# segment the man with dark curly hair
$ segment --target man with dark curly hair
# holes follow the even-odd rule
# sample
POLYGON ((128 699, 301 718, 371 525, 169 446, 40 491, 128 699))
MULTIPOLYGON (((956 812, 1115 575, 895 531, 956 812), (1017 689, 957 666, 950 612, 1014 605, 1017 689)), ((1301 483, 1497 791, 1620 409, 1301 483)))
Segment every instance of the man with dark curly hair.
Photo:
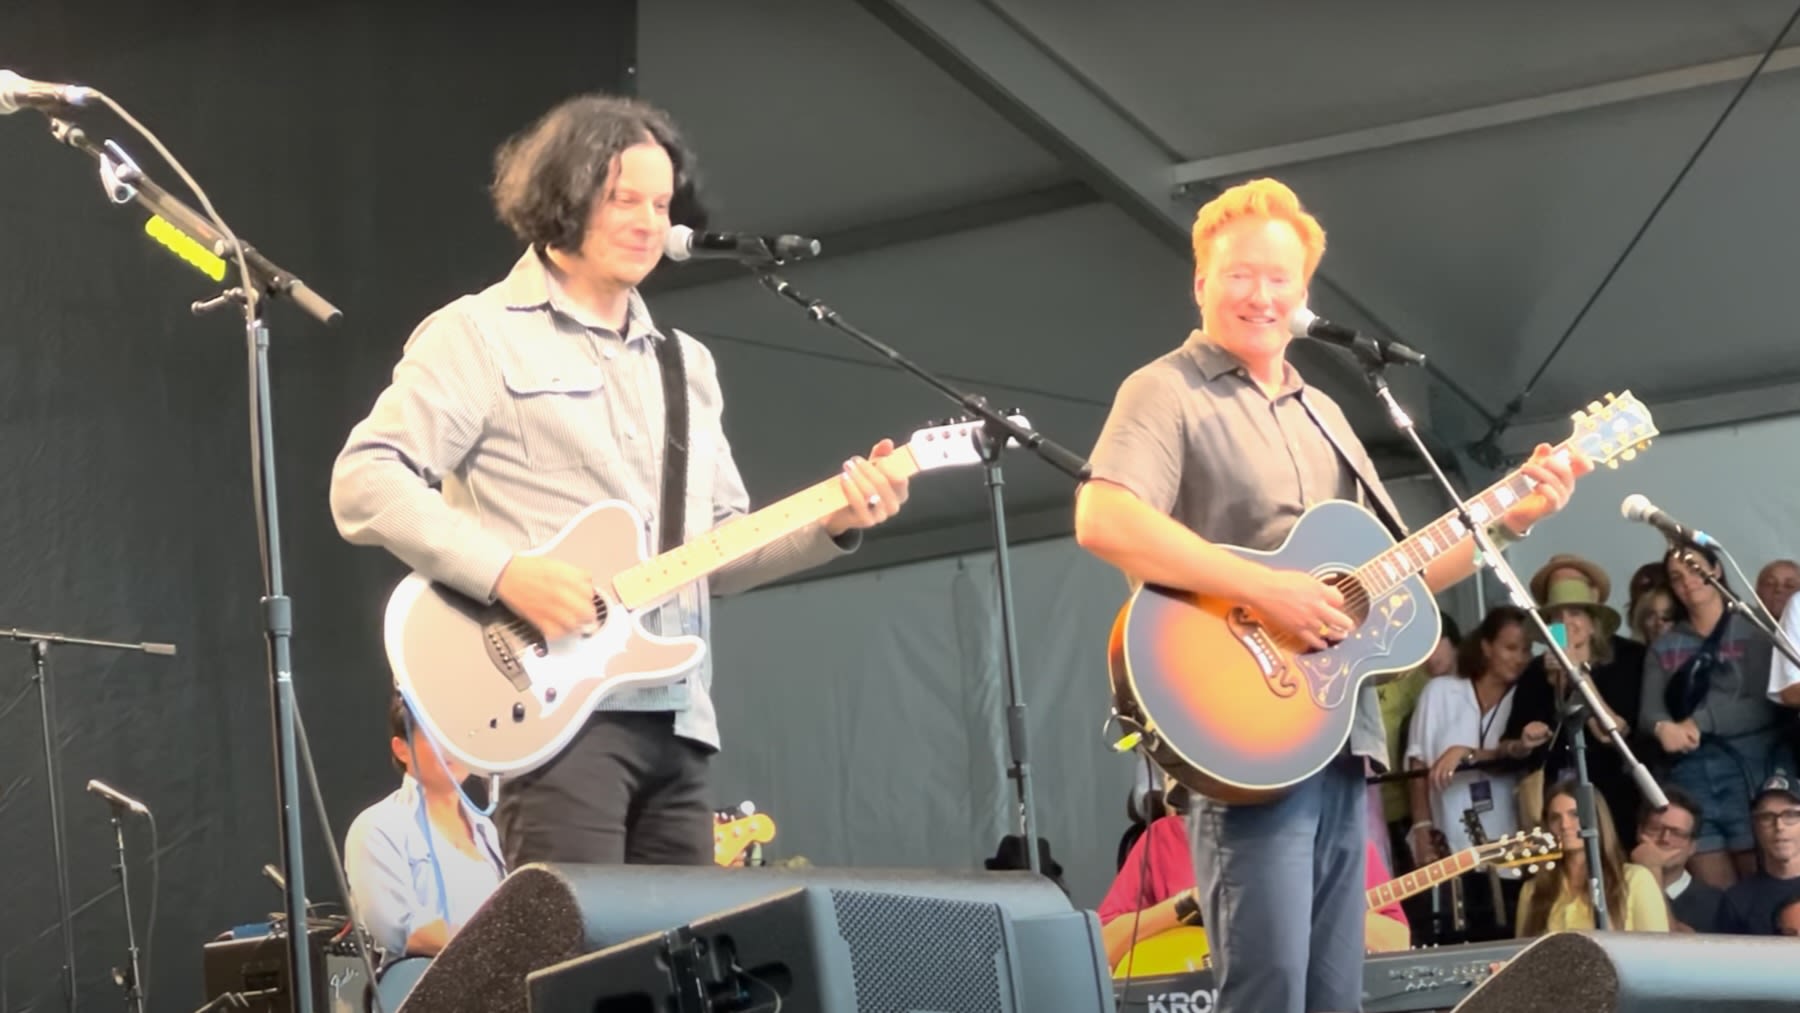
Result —
MULTIPOLYGON (((499 217, 527 248, 506 277, 484 291, 457 299, 420 323, 370 415, 353 429, 334 469, 330 501, 340 531, 351 543, 380 545, 422 574, 481 603, 500 602, 551 640, 598 631, 594 576, 573 565, 524 551, 546 543, 581 510, 606 499, 627 502, 645 519, 644 544, 689 540, 748 510, 748 498, 722 427, 721 393, 713 357, 699 341, 656 325, 636 288, 659 262, 672 221, 696 217, 694 159, 666 114, 637 100, 589 94, 564 102, 498 150, 492 196, 499 217), (665 457, 681 458, 681 415, 686 414, 686 467, 665 484, 665 457), (665 382, 686 398, 665 400, 665 382)), ((702 864, 710 860, 712 813, 706 787, 707 759, 719 746, 708 654, 678 682, 604 697, 579 734, 552 760, 503 783, 496 815, 509 868, 538 861, 702 864)), ((653 633, 708 635, 708 595, 742 590, 831 559, 857 546, 861 530, 891 517, 907 498, 907 483, 877 463, 894 449, 886 439, 842 468, 845 508, 690 585, 645 618, 653 633)))

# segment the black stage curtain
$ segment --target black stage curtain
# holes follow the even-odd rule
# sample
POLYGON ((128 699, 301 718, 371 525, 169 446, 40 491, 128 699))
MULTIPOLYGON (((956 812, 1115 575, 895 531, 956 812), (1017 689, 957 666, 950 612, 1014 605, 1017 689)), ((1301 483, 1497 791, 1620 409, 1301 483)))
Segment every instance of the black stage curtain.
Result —
MULTIPOLYGON (((259 869, 279 859, 273 752, 248 451, 246 364, 241 315, 194 318, 187 307, 216 288, 143 235, 146 212, 106 202, 91 158, 53 142, 40 115, 24 111, 0 122, 0 627, 179 644, 173 659, 64 647, 51 652, 82 1009, 119 1001, 109 975, 126 950, 106 805, 81 789, 96 777, 148 803, 160 824, 161 891, 149 986, 154 1010, 190 1010, 201 1004, 201 945, 232 925, 266 920, 282 903, 259 869)), ((540 3, 84 3, 29 0, 0 7, 0 66, 36 78, 101 87, 150 127, 191 170, 238 233, 344 309, 344 325, 328 331, 288 305, 270 309, 281 515, 289 592, 295 603, 294 676, 336 835, 394 784, 383 733, 389 678, 378 631, 385 594, 403 571, 382 552, 351 548, 337 537, 326 506, 329 468, 350 426, 367 410, 414 324, 433 308, 501 277, 518 252, 485 198, 494 147, 560 99, 581 92, 631 90, 637 11, 634 2, 540 3)), ((0 996, 7 1011, 59 1010, 61 953, 42 749, 29 646, 0 640, 0 996)), ((116 139, 167 190, 186 193, 146 144, 107 114, 82 117, 91 137, 116 139)), ((142 946, 151 882, 146 827, 128 825, 134 908, 142 946)), ((308 802, 307 891, 315 901, 339 898, 308 802)))

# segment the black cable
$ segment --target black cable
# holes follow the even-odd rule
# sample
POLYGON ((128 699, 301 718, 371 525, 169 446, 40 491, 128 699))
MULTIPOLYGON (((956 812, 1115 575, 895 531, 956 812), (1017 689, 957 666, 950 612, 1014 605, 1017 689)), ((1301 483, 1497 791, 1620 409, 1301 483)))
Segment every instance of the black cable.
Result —
POLYGON ((151 895, 142 960, 142 977, 137 984, 143 1009, 150 1010, 148 983, 151 978, 151 964, 160 886, 160 845, 154 812, 145 811, 149 826, 151 842, 151 895))
MULTIPOLYGON (((1142 915, 1145 908, 1144 897, 1150 882, 1152 850, 1153 845, 1152 830, 1154 823, 1162 818, 1149 819, 1150 813, 1143 813, 1146 818, 1145 829, 1138 842, 1142 849, 1139 861, 1138 892, 1134 899, 1137 905, 1132 916, 1132 925, 1125 957, 1124 973, 1119 990, 1119 995, 1128 996, 1135 973, 1135 960, 1142 915)), ((1153 783, 1159 774, 1146 748, 1143 755, 1145 769, 1153 783)), ((1152 901, 1152 906, 1161 901, 1152 901)))
POLYGON ((298 759, 315 807, 315 812, 330 858, 335 880, 345 900, 345 907, 351 924, 358 934, 357 947, 367 978, 373 1013, 386 1013, 375 988, 377 976, 370 943, 373 938, 350 889, 344 863, 333 834, 301 714, 296 705, 294 715, 298 759))
POLYGON ((1768 46, 1755 66, 1745 78, 1618 256, 1519 394, 1510 402, 1500 417, 1478 443, 1490 448, 1512 422, 1535 387, 1641 241, 1669 201, 1734 111, 1800 17, 1798 5, 1768 46))

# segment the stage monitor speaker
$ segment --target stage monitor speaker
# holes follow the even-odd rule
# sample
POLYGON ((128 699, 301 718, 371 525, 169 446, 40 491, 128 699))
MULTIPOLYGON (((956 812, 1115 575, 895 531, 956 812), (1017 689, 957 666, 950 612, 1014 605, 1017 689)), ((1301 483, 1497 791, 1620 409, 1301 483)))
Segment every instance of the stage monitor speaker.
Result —
POLYGON ((1565 932, 1549 935, 1528 946, 1454 1008, 1457 1013, 1759 1013, 1779 1010, 1791 1013, 1800 1005, 1800 944, 1786 938, 1654 933, 1565 932))
POLYGON ((532 864, 513 872, 423 974, 402 1008, 405 1013, 527 1013, 525 978, 531 972, 630 940, 682 926, 712 914, 806 886, 995 903, 1017 918, 1075 914, 1067 897, 1050 880, 1024 872, 947 872, 927 870, 860 870, 532 864))
POLYGON ((941 1013, 1097 1013, 1110 1007, 1105 966, 1092 916, 1082 911, 1015 920, 1000 905, 988 902, 812 886, 799 888, 531 974, 531 1013, 728 1013, 779 1009, 793 1013, 906 1013, 917 1009, 941 1013))

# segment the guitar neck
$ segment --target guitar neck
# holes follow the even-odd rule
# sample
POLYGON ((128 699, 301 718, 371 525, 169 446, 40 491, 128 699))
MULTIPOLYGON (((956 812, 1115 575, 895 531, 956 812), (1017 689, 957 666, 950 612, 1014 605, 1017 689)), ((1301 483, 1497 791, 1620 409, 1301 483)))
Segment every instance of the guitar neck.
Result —
POLYGON ((1378 909, 1398 902, 1446 881, 1453 880, 1479 865, 1474 850, 1466 850, 1389 881, 1367 891, 1367 904, 1370 909, 1378 909))
MULTIPOLYGON (((1358 574, 1372 598, 1398 588, 1406 580, 1422 572, 1436 559, 1459 546, 1470 533, 1459 511, 1452 510, 1358 568, 1358 574)), ((1533 492, 1534 483, 1520 471, 1515 470, 1468 502, 1468 514, 1477 524, 1486 525, 1496 520, 1515 504, 1533 492)), ((1552 452, 1559 454, 1566 453, 1570 443, 1566 442, 1552 452)))
MULTIPOLYGON (((839 477, 834 476, 752 513, 731 520, 682 545, 615 575, 612 586, 621 603, 631 610, 641 610, 672 596, 684 587, 824 519, 849 504, 839 477)), ((920 469, 910 448, 903 447, 880 462, 883 469, 895 478, 909 478, 920 469)))

